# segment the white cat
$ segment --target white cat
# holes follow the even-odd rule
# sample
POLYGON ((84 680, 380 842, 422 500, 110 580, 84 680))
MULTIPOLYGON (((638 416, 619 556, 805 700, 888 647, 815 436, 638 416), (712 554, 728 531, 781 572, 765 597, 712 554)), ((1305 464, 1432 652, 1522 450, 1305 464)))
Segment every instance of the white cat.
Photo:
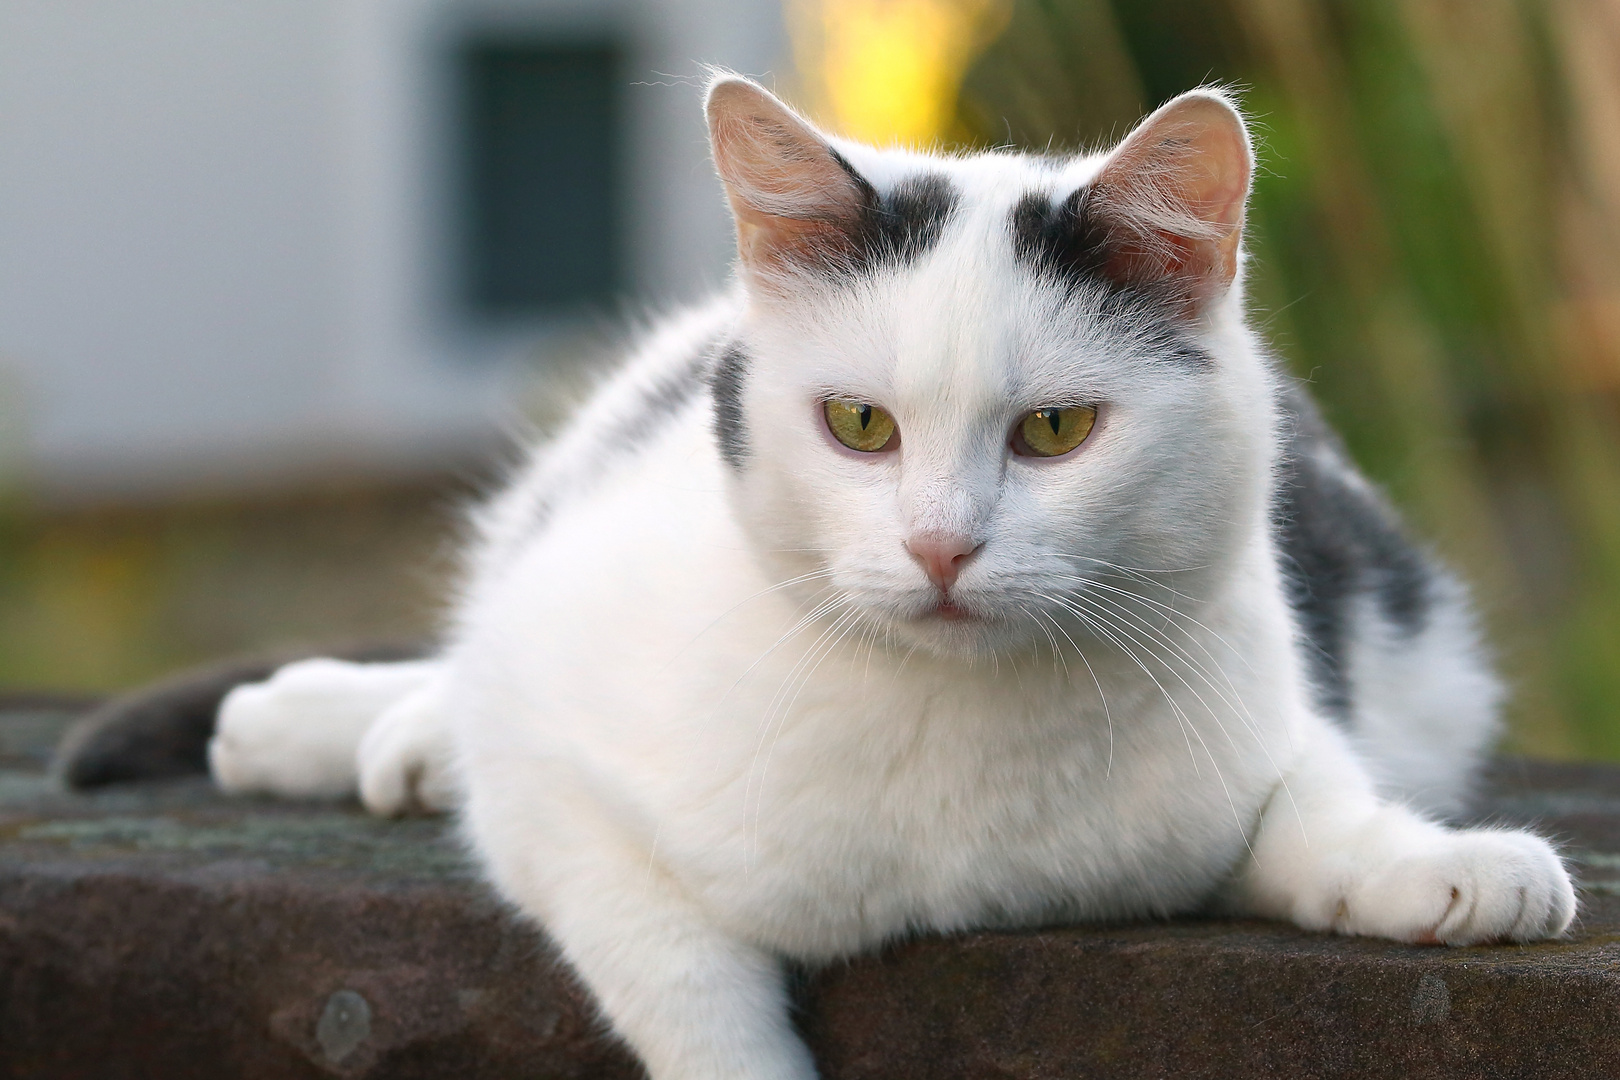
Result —
POLYGON ((1498 697, 1460 588, 1414 549, 1244 323, 1240 238, 1253 160, 1245 126, 1226 95, 1202 89, 1174 99, 1105 156, 935 155, 871 148, 824 136, 753 82, 723 75, 707 95, 714 156, 738 223, 738 280, 727 296, 667 321, 486 511, 443 654, 409 666, 304 662, 228 697, 210 753, 224 788, 314 795, 355 789, 377 813, 454 805, 493 885, 551 934, 656 1080, 811 1078, 816 1070, 790 1022, 781 961, 827 962, 915 932, 1222 910, 1288 919, 1310 929, 1452 944, 1558 936, 1576 907, 1569 877, 1549 844, 1523 831, 1449 829, 1424 814, 1454 811, 1493 732, 1498 697))

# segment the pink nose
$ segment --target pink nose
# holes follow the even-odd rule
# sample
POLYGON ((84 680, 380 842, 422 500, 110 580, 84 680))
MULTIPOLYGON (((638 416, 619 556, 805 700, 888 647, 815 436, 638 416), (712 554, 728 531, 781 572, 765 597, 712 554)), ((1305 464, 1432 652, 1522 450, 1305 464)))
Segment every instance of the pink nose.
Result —
POLYGON ((921 564, 930 580, 943 592, 948 592, 955 582, 962 565, 980 545, 964 538, 952 536, 926 536, 912 538, 906 542, 907 549, 921 564))

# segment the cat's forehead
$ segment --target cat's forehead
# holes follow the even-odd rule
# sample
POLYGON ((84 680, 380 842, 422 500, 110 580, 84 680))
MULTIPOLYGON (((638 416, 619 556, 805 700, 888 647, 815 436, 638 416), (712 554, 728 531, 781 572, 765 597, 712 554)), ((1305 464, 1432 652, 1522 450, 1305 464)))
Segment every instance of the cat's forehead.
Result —
POLYGON ((1063 156, 992 152, 957 156, 877 148, 834 142, 842 165, 866 184, 872 212, 853 228, 851 260, 818 265, 809 273, 833 286, 780 294, 765 310, 786 316, 755 323, 764 365, 779 356, 782 376, 826 391, 872 398, 892 408, 937 419, 1110 392, 1109 387, 1144 385, 1143 374, 1159 370, 1206 368, 1209 362, 1176 309, 1156 305, 1148 293, 1110 279, 1063 247, 1074 242, 1074 195, 1094 183, 1108 156, 1063 156))
POLYGON ((933 154, 898 148, 881 149, 837 139, 834 144, 847 163, 883 197, 923 184, 942 187, 949 197, 952 215, 958 218, 996 218, 1005 222, 1008 211, 1021 200, 1033 195, 1061 200, 1093 180, 1107 157, 1101 154, 1041 155, 1008 151, 990 151, 966 154, 933 154))
POLYGON ((856 276, 861 285, 843 296, 863 299, 852 306, 838 305, 841 318, 816 313, 823 329, 842 326, 843 336, 877 334, 876 349, 833 349, 823 354, 838 383, 876 382, 902 396, 912 392, 930 398, 946 387, 973 398, 1000 398, 1026 382, 1061 390, 1082 355, 1072 347, 1078 338, 1096 338, 1111 320, 1052 318, 1051 303, 1088 307, 1093 289, 1044 289, 1031 252, 1020 250, 1018 208, 1033 203, 1045 208, 1058 205, 1094 178, 1104 159, 1100 156, 1041 156, 1003 152, 951 156, 838 144, 850 167, 873 187, 883 219, 882 256, 856 276), (1048 338, 1061 338, 1065 349, 1037 347, 1048 338))

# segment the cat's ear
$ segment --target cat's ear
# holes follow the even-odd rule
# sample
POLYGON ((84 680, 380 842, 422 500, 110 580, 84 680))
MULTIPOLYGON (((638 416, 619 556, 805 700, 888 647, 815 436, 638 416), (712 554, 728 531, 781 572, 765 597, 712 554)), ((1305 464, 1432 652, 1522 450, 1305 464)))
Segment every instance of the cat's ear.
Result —
POLYGON ((772 94, 748 79, 722 74, 709 85, 706 107, 713 156, 735 218, 740 256, 747 267, 766 270, 785 265, 825 262, 847 257, 871 190, 818 131, 772 94))
POLYGON ((1165 285, 1196 307, 1223 296, 1235 277, 1254 158, 1247 127, 1230 98, 1219 90, 1200 89, 1180 95, 1149 115, 1110 155, 1090 187, 1087 210, 1106 233, 1107 254, 1104 273, 1121 282, 1165 285))

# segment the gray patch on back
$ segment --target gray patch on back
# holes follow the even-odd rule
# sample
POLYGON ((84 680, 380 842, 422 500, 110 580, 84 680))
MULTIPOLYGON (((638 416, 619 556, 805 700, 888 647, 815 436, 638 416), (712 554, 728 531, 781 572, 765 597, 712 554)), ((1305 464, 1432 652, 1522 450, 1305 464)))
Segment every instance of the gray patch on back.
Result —
POLYGON ((703 376, 711 365, 714 345, 711 343, 695 352, 686 364, 664 374, 641 394, 635 406, 614 425, 617 434, 612 442, 617 451, 622 454, 638 449, 655 436, 691 401, 704 384, 703 376))
POLYGON ((1353 622, 1359 598, 1371 598, 1371 608, 1399 633, 1412 638, 1424 631, 1435 599, 1434 572, 1425 555, 1406 538, 1394 513, 1355 471, 1341 445, 1306 394, 1296 386, 1286 392, 1282 401, 1288 426, 1284 458, 1280 467, 1273 518, 1290 600, 1307 643, 1306 658, 1320 708, 1341 722, 1349 719, 1354 705, 1354 688, 1349 681, 1348 658, 1356 628, 1353 622))
MULTIPOLYGON (((631 455, 657 436, 705 386, 705 376, 713 364, 717 342, 710 341, 694 351, 686 362, 665 372, 650 385, 642 389, 632 407, 600 424, 587 467, 572 478, 571 489, 584 486, 608 471, 612 464, 631 455)), ((547 525, 556 508, 555 493, 536 500, 529 512, 530 522, 525 534, 525 541, 540 533, 547 525)))

